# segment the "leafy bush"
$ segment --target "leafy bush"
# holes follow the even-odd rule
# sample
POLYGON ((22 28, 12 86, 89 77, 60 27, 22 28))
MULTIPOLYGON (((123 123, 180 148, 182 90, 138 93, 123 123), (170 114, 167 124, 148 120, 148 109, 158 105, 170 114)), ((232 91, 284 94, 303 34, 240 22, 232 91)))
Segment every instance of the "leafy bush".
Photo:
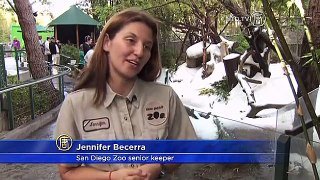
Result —
MULTIPOLYGON (((79 63, 80 59, 80 51, 77 47, 73 45, 63 44, 61 48, 61 54, 65 55, 71 58, 72 59, 77 60, 77 63, 79 63)), ((61 62, 61 64, 66 64, 66 62, 61 62)), ((65 58, 60 59, 63 61, 64 61, 65 58)))
POLYGON ((218 117, 214 117, 213 119, 215 124, 216 124, 218 131, 219 138, 217 139, 228 140, 232 140, 236 139, 233 135, 228 133, 225 129, 222 122, 220 121, 218 117))
MULTIPOLYGON (((11 99, 13 111, 14 121, 14 126, 17 127, 31 120, 31 103, 29 87, 23 87, 25 88, 21 88, 11 91, 11 99)), ((52 103, 48 97, 50 93, 51 94, 55 92, 48 92, 44 90, 38 84, 33 86, 33 93, 34 103, 35 117, 49 111, 52 107, 52 103)), ((17 76, 9 76, 8 79, 8 84, 18 84, 19 82, 17 78, 17 76)))
POLYGON ((231 39, 237 43, 237 48, 236 46, 235 51, 242 54, 250 47, 249 44, 245 38, 242 34, 238 34, 240 35, 233 36, 231 39))
POLYGON ((1 8, 0 13, 0 25, 1 23, 0 30, 0 42, 7 42, 9 41, 10 33, 10 26, 6 18, 5 14, 9 13, 7 12, 1 8))
POLYGON ((225 75, 222 80, 215 82, 212 85, 211 83, 212 88, 202 88, 200 91, 199 95, 216 95, 218 97, 218 101, 223 101, 227 102, 228 98, 228 97, 230 94, 228 88, 229 90, 227 79, 225 75))
POLYGON ((27 122, 31 119, 31 114, 30 101, 29 90, 26 86, 25 88, 21 88, 13 91, 11 93, 11 97, 12 107, 14 122, 14 127, 17 127, 27 122))
MULTIPOLYGON (((15 121, 15 127, 17 127, 31 120, 31 103, 29 87, 24 87, 26 88, 22 88, 12 91, 12 100, 13 114, 15 121)), ((52 105, 49 99, 48 98, 48 92, 44 91, 36 85, 33 88, 34 105, 35 117, 49 111, 50 110, 52 105)))
POLYGON ((19 82, 18 77, 17 79, 17 75, 13 76, 7 76, 7 84, 18 84, 19 82))
POLYGON ((175 54, 172 50, 168 49, 162 49, 161 53, 160 51, 161 55, 162 66, 167 68, 170 69, 174 67, 175 63, 175 54))

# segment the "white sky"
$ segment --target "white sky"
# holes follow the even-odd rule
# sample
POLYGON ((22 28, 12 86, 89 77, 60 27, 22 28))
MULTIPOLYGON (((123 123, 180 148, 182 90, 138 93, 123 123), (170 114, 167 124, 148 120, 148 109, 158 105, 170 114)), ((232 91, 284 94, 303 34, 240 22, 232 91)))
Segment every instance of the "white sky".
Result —
POLYGON ((70 6, 74 5, 79 0, 51 0, 52 4, 50 5, 49 10, 53 14, 54 18, 58 17, 60 15, 70 8, 70 6))
POLYGON ((47 10, 53 14, 54 18, 58 17, 60 15, 69 9, 70 7, 71 6, 77 3, 80 0, 50 0, 51 4, 49 6, 45 6, 40 3, 36 0, 29 0, 32 5, 33 9, 33 11, 42 11, 47 10))

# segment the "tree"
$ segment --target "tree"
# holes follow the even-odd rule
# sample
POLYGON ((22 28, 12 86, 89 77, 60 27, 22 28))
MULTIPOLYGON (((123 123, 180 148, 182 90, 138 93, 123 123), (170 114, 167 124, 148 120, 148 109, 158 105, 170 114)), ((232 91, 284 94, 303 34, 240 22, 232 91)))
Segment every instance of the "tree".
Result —
MULTIPOLYGON (((319 6, 320 0, 309 0, 309 5, 306 12, 307 22, 307 24, 310 30, 314 45, 315 49, 320 47, 320 33, 319 29, 320 25, 320 15, 319 17, 320 10, 319 6)), ((312 64, 304 65, 308 59, 304 58, 302 58, 299 64, 300 64, 301 68, 301 74, 303 78, 304 76, 304 84, 306 88, 307 91, 309 92, 319 87, 319 83, 317 77, 317 68, 313 65, 312 64)), ((301 54, 304 55, 309 52, 310 52, 310 47, 307 40, 306 35, 304 35, 302 47, 301 54)))
POLYGON ((120 3, 120 0, 82 0, 77 3, 83 11, 87 13, 92 15, 94 19, 98 20, 99 19, 99 15, 96 10, 96 7, 103 6, 108 6, 112 7, 120 3))
MULTIPOLYGON (((49 74, 47 65, 44 54, 42 53, 40 45, 38 41, 38 34, 36 30, 36 26, 35 17, 33 16, 31 4, 25 0, 14 0, 14 11, 16 12, 20 26, 21 26, 23 41, 24 39, 27 54, 27 58, 29 65, 29 69, 34 79, 37 79, 45 77, 49 74)), ((56 106, 59 101, 57 101, 57 97, 59 97, 58 92, 54 87, 52 81, 48 81, 40 84, 42 90, 48 92, 48 99, 52 102, 52 107, 56 106)))
MULTIPOLYGON (((215 0, 197 0, 199 1, 191 0, 169 0, 160 2, 155 0, 124 0, 122 1, 115 1, 102 4, 100 3, 91 4, 95 14, 98 14, 99 19, 102 24, 115 13, 123 9, 130 7, 139 7, 147 11, 161 21, 160 30, 160 39, 162 40, 161 44, 166 44, 167 41, 175 40, 179 40, 183 42, 180 52, 176 59, 176 63, 179 60, 184 49, 185 44, 189 39, 189 44, 193 44, 202 40, 209 41, 213 43, 219 43, 221 40, 217 31, 218 27, 218 15, 223 12, 220 4, 215 0)), ((162 52, 161 54, 170 54, 170 49, 165 48, 161 48, 162 52)), ((163 62, 164 65, 169 63, 163 62)), ((168 59, 167 57, 162 59, 168 59)))
POLYGON ((26 49, 28 62, 30 65, 30 71, 34 79, 38 79, 47 76, 48 72, 47 66, 45 61, 45 57, 41 50, 40 43, 39 45, 38 38, 38 34, 36 30, 36 26, 35 17, 33 16, 31 4, 27 1, 23 0, 14 0, 15 11, 17 15, 19 23, 21 27, 23 40, 24 40, 26 49))
POLYGON ((320 34, 319 30, 320 24, 320 14, 319 16, 320 10, 319 6, 320 0, 310 0, 309 2, 309 6, 307 12, 307 16, 309 20, 308 24, 312 35, 313 36, 313 40, 315 44, 316 47, 319 47, 320 45, 320 34))
POLYGON ((5 13, 7 13, 1 9, 0 10, 0 42, 8 42, 9 38, 10 30, 10 26, 9 28, 8 22, 5 17, 5 13))
MULTIPOLYGON (((236 2, 229 0, 219 0, 220 3, 228 10, 234 15, 232 16, 239 17, 243 17, 248 16, 248 13, 246 12, 249 12, 250 7, 247 7, 249 3, 245 3, 244 1, 244 3, 246 7, 246 11, 245 9, 240 7, 236 2)), ((248 20, 244 19, 242 19, 244 20, 240 22, 245 26, 247 26, 251 23, 248 20)), ((251 7, 251 4, 250 5, 251 7)))

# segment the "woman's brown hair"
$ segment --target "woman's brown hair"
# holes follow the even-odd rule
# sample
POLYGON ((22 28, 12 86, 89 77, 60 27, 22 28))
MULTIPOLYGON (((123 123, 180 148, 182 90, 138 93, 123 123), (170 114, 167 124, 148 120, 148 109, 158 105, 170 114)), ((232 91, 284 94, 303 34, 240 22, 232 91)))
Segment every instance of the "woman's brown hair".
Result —
POLYGON ((140 22, 144 23, 152 30, 153 34, 153 45, 151 51, 151 56, 149 60, 138 75, 139 78, 145 81, 154 81, 160 76, 161 70, 161 64, 159 52, 158 37, 158 21, 150 15, 143 11, 137 8, 130 8, 116 14, 109 19, 101 32, 96 44, 93 54, 90 61, 90 65, 86 68, 83 71, 79 76, 74 90, 77 90, 85 88, 95 88, 94 104, 98 105, 102 104, 105 99, 107 91, 106 88, 106 84, 109 74, 108 54, 103 49, 103 47, 105 40, 107 34, 111 40, 112 40, 119 31, 126 25, 133 22, 140 22))

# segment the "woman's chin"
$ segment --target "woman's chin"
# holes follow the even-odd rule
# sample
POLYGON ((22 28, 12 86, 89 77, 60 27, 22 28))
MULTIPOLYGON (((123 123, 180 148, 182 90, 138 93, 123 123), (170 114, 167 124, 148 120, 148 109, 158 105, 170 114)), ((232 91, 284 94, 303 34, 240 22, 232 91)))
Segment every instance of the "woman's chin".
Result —
POLYGON ((124 73, 122 73, 124 77, 126 77, 128 79, 135 79, 138 75, 140 71, 139 71, 135 69, 126 69, 126 70, 122 72, 124 73))
POLYGON ((123 74, 123 78, 129 81, 131 81, 136 80, 137 76, 137 73, 125 73, 127 74, 123 74))

